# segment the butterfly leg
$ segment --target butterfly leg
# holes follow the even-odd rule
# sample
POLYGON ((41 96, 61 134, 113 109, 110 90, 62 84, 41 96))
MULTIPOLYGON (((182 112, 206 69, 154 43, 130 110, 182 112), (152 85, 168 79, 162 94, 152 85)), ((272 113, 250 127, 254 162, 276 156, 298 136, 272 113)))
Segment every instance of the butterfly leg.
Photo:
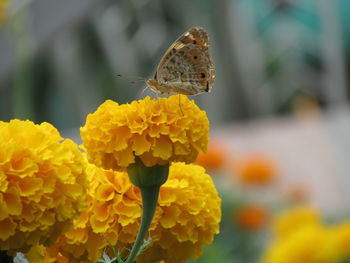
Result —
POLYGON ((179 100, 179 105, 182 116, 184 116, 183 109, 182 111, 181 104, 181 94, 178 94, 179 100))
POLYGON ((147 86, 143 89, 142 90, 140 94, 140 98, 144 98, 145 96, 145 92, 148 88, 148 86, 147 86))
POLYGON ((155 95, 158 102, 159 110, 161 107, 159 100, 159 93, 158 93, 152 89, 151 90, 155 95))

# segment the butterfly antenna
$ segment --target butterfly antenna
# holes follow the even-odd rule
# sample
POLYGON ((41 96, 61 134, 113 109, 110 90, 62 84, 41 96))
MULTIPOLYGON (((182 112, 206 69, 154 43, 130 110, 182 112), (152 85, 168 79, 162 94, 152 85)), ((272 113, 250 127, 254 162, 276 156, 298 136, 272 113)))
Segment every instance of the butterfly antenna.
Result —
POLYGON ((161 109, 160 101, 159 98, 159 94, 155 92, 157 98, 159 109, 161 109))
POLYGON ((146 80, 147 79, 138 76, 134 76, 128 75, 117 74, 116 76, 119 78, 121 78, 125 79, 134 84, 134 83, 141 82, 145 82, 146 80))

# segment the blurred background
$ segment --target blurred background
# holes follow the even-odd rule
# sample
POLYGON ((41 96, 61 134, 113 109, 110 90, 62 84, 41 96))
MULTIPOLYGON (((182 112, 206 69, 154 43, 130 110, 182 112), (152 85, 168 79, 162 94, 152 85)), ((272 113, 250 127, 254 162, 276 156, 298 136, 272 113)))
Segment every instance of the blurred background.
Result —
MULTIPOLYGON (((350 180, 350 119, 349 102, 350 80, 350 0, 223 0, 219 1, 155 0, 0 0, 0 120, 7 121, 14 118, 29 119, 37 123, 47 121, 57 127, 64 136, 73 138, 79 143, 79 127, 83 125, 87 114, 94 111, 106 98, 125 103, 141 97, 146 84, 116 77, 118 74, 147 78, 153 74, 163 54, 174 40, 192 26, 202 26, 208 31, 211 42, 211 51, 216 67, 216 82, 211 93, 192 97, 207 113, 211 123, 211 136, 216 145, 224 145, 226 149, 218 148, 221 155, 209 155, 209 169, 212 161, 224 159, 220 172, 214 167, 213 176, 223 197, 224 218, 223 230, 244 203, 254 203, 253 215, 266 220, 281 209, 300 202, 314 205, 328 218, 338 221, 350 216, 349 190, 350 180), (247 160, 248 176, 257 176, 258 187, 244 187, 239 183, 247 160), (227 180, 232 181, 235 191, 227 190, 227 180)), ((264 245, 257 245, 257 251, 251 247, 251 240, 261 240, 241 233, 243 229, 234 224, 232 234, 240 238, 228 241, 224 234, 218 239, 234 245, 227 250, 238 263, 256 262, 264 245), (236 244, 248 244, 246 251, 236 244)), ((214 242, 214 250, 209 250, 204 262, 210 262, 210 253, 217 254, 214 242)), ((261 237, 262 244, 266 244, 269 234, 261 237)))

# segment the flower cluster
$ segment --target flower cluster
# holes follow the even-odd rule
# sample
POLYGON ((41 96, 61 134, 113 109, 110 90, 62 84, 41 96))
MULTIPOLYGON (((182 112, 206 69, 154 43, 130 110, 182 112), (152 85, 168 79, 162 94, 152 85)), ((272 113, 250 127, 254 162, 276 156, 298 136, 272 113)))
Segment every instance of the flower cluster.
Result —
MULTIPOLYGON (((206 174, 204 169, 200 166, 181 163, 173 163, 170 167, 169 177, 166 183, 161 187, 158 205, 149 232, 153 241, 144 253, 137 258, 137 262, 157 262, 161 260, 168 263, 175 263, 184 262, 190 257, 195 258, 200 256, 202 246, 211 243, 214 235, 219 232, 219 224, 221 216, 220 199, 210 176, 206 174)), ((125 172, 115 172, 111 170, 103 170, 92 165, 87 168, 87 174, 90 181, 89 197, 90 205, 86 212, 76 221, 74 229, 61 236, 56 246, 47 250, 47 257, 54 258, 58 255, 64 255, 72 262, 96 262, 101 255, 102 249, 107 246, 106 240, 120 251, 127 252, 134 240, 138 230, 141 214, 141 198, 139 188, 131 184, 125 172)))
POLYGON ((199 109, 194 102, 189 100, 186 96, 179 95, 166 98, 160 98, 157 100, 152 100, 148 97, 142 100, 134 101, 130 104, 126 104, 120 105, 115 102, 108 100, 101 105, 95 113, 88 115, 85 126, 81 128, 81 136, 83 141, 83 145, 88 154, 88 160, 98 166, 106 169, 121 170, 126 167, 135 162, 135 156, 138 156, 146 166, 162 165, 174 161, 190 163, 194 162, 199 151, 206 151, 208 142, 209 122, 205 112, 199 109))
POLYGON ((278 263, 282 262, 289 263, 302 262, 315 263, 319 263, 323 262, 332 263, 344 262, 350 259, 350 222, 346 222, 335 225, 325 225, 318 216, 316 211, 311 208, 304 207, 297 208, 279 217, 276 222, 276 240, 270 245, 265 254, 262 261, 264 263, 278 263), (291 228, 287 231, 285 230, 291 228))
POLYGON ((26 251, 31 246, 39 243, 44 244, 54 243, 61 232, 67 229, 86 207, 87 203, 85 171, 86 161, 79 150, 77 145, 68 139, 64 140, 53 126, 47 123, 36 125, 29 121, 12 120, 11 122, 0 122, 0 242, 0 250, 26 251))

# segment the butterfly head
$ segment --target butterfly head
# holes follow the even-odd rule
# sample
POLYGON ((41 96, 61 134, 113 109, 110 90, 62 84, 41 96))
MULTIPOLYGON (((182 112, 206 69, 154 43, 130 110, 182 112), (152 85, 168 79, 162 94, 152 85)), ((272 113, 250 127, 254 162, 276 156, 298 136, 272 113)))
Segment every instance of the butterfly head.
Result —
POLYGON ((154 78, 149 78, 151 79, 146 80, 146 85, 149 87, 154 91, 160 94, 168 94, 165 89, 164 91, 163 89, 164 89, 162 85, 154 78))
POLYGON ((158 81, 156 79, 152 78, 151 78, 147 80, 146 81, 147 86, 153 89, 157 89, 158 83, 158 81))

